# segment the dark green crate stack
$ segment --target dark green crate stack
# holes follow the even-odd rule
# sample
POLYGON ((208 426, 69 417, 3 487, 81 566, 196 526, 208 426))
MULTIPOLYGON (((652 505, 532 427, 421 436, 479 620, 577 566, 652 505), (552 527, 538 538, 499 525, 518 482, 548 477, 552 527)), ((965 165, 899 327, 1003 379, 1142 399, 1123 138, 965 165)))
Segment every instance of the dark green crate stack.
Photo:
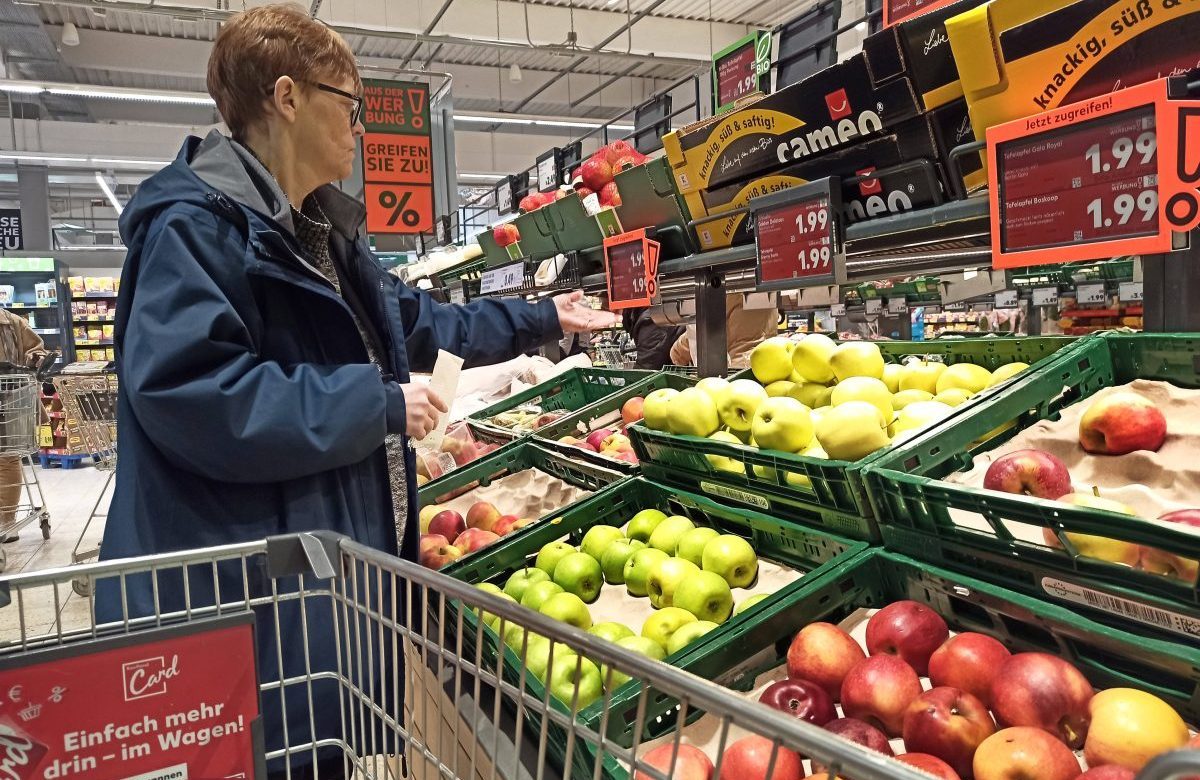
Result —
POLYGON ((1037 529, 1088 534, 1159 548, 1192 560, 1200 559, 1200 537, 1118 514, 977 489, 944 481, 949 474, 969 468, 974 454, 994 448, 1041 419, 1055 419, 1063 408, 1087 398, 1103 388, 1140 379, 1163 380, 1185 388, 1200 388, 1200 334, 1164 335, 1105 334, 1088 338, 1039 369, 1015 379, 1002 390, 956 416, 953 425, 937 427, 886 452, 868 466, 867 478, 887 548, 980 576, 1023 593, 1056 600, 1101 621, 1178 641, 1200 642, 1200 590, 1199 585, 1017 539, 1004 523, 1015 522, 1037 529), (975 513, 993 532, 970 530, 953 523, 951 509, 975 513))
MULTIPOLYGON (((467 426, 476 442, 481 442, 498 445, 502 447, 513 441, 528 436, 527 432, 508 431, 500 428, 481 425, 473 421, 467 420, 467 426)), ((463 468, 467 468, 479 462, 478 458, 441 475, 419 486, 422 490, 429 486, 431 491, 436 492, 440 495, 446 489, 440 486, 449 484, 448 478, 457 471, 463 468)))
POLYGON ((469 415, 468 419, 480 426, 512 434, 517 432, 489 422, 490 418, 503 412, 511 411, 524 404, 536 404, 546 411, 560 411, 575 412, 609 395, 649 377, 654 372, 632 369, 573 368, 469 415))
MULTIPOLYGON (((488 581, 502 586, 509 573, 529 565, 542 546, 567 536, 577 545, 588 528, 598 524, 622 526, 637 512, 648 507, 686 516, 698 525, 710 526, 748 539, 759 555, 805 572, 805 576, 707 634, 686 649, 666 659, 671 663, 692 653, 695 648, 711 645, 728 646, 736 629, 754 615, 797 597, 813 578, 863 553, 866 545, 833 534, 807 529, 752 511, 734 509, 698 495, 689 494, 635 476, 555 514, 550 521, 529 526, 510 539, 446 566, 442 573, 476 585, 488 581)), ((628 747, 633 743, 632 723, 639 704, 640 685, 632 680, 576 714, 579 724, 594 731, 605 725, 604 739, 628 747)), ((464 657, 475 657, 482 649, 482 662, 497 668, 500 639, 488 628, 483 649, 473 644, 477 631, 474 613, 464 613, 464 657)), ((595 755, 592 747, 577 738, 571 759, 574 777, 594 777, 595 755)), ((547 730, 550 751, 561 767, 566 762, 567 735, 552 724, 547 730)), ((503 675, 508 682, 519 686, 521 660, 511 648, 503 647, 503 675)), ((548 695, 540 682, 528 675, 525 680, 526 692, 540 701, 547 701, 565 715, 569 706, 548 695)), ((647 702, 644 717, 649 722, 671 710, 672 702, 647 702)), ((602 777, 611 778, 625 775, 611 758, 606 759, 602 777)), ((534 733, 542 727, 537 713, 525 712, 534 733)))
MULTIPOLYGON (((862 469, 886 452, 887 448, 855 463, 806 457, 731 445, 705 438, 669 434, 637 424, 629 426, 642 471, 650 478, 778 514, 803 523, 821 526, 853 538, 879 542, 881 538, 862 475, 862 469), (726 457, 744 465, 745 474, 717 469, 708 456, 726 457)), ((936 342, 878 342, 886 361, 896 362, 908 355, 935 356, 947 363, 973 362, 993 370, 1004 363, 1018 361, 1035 364, 1075 341, 1066 337, 956 339, 936 342)), ((1003 388, 1007 383, 988 389, 935 426, 939 428, 952 425, 961 413, 1003 388)))
POLYGON ((569 435, 583 438, 603 420, 607 423, 615 420, 614 426, 621 425, 620 410, 627 401, 638 396, 644 397, 655 390, 665 388, 680 390, 695 385, 696 379, 687 375, 673 372, 658 372, 635 384, 628 386, 557 421, 536 430, 533 438, 543 446, 571 457, 606 466, 628 473, 639 471, 639 465, 622 461, 558 441, 561 437, 569 435))

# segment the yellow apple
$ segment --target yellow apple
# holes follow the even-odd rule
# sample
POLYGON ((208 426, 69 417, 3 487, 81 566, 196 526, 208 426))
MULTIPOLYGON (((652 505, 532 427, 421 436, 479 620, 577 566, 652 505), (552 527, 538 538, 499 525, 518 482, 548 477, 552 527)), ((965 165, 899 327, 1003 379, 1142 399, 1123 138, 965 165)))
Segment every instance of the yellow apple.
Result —
MULTIPOLYGON (((720 471, 741 474, 745 474, 745 465, 738 460, 727 456, 714 454, 706 454, 705 457, 714 468, 720 471)), ((718 431, 707 437, 712 440, 735 445, 743 445, 742 441, 735 435, 726 431, 718 431)))
POLYGON ((947 389, 954 388, 959 388, 974 394, 989 386, 993 375, 984 367, 969 363, 957 363, 946 368, 937 379, 936 392, 940 393, 947 389))
POLYGON ((432 504, 421 508, 419 514, 419 520, 421 533, 428 533, 432 518, 445 508, 437 504, 432 504))
MULTIPOLYGON (((785 480, 788 484, 796 486, 811 488, 811 480, 806 475, 792 472, 785 472, 785 480)), ((807 457, 823 459, 828 459, 828 456, 818 443, 814 442, 797 454, 807 457)))
POLYGON ((892 395, 883 381, 875 378, 862 376, 854 376, 840 382, 833 388, 831 399, 834 408, 850 401, 865 401, 877 407, 886 420, 891 420, 893 414, 892 395))
POLYGON ((768 397, 776 397, 788 395, 792 395, 798 390, 799 386, 794 382, 790 380, 780 380, 767 384, 764 388, 768 397))
POLYGON ((1089 702, 1091 720, 1084 747, 1084 756, 1090 766, 1114 765, 1138 772, 1153 758, 1162 753, 1184 747, 1190 737, 1188 727, 1172 707, 1160 698, 1141 690, 1129 688, 1109 688, 1095 694, 1089 702))
POLYGON ((744 431, 731 429, 727 427, 722 427, 721 431, 732 434, 736 438, 743 444, 754 446, 749 430, 744 431))
POLYGON ((946 367, 943 363, 933 361, 909 360, 903 366, 898 382, 899 391, 912 390, 923 390, 931 395, 935 394, 938 379, 946 367))
POLYGON ((898 384, 903 367, 899 364, 889 363, 884 366, 882 379, 887 386, 890 392, 894 394, 899 391, 898 384))
POLYGON ((650 429, 661 431, 669 431, 668 412, 675 398, 679 395, 679 391, 671 388, 662 388, 653 391, 646 396, 643 405, 643 422, 650 429))
MULTIPOLYGON (((671 433, 706 437, 717 431, 720 425, 716 404, 708 393, 695 387, 689 387, 671 398, 667 410, 667 426, 671 433)), ((654 394, 647 397, 647 403, 654 394)))
POLYGON ((894 437, 903 432, 918 430, 951 414, 953 410, 951 406, 934 400, 935 401, 921 401, 908 405, 898 413, 895 419, 889 427, 889 433, 894 437))
POLYGON ((797 342, 792 357, 793 371, 806 382, 826 383, 834 379, 834 373, 829 361, 837 347, 836 343, 826 335, 813 333, 805 336, 797 342))
POLYGON ((714 402, 718 402, 718 396, 729 384, 728 380, 718 377, 705 377, 697 382, 696 387, 709 393, 713 398, 714 402))
POLYGON ((736 379, 731 382, 721 391, 716 400, 716 408, 721 422, 732 431, 750 431, 758 407, 768 399, 768 393, 763 386, 751 379, 736 379))
POLYGON ((1029 364, 1022 362, 1013 362, 998 367, 992 374, 991 385, 996 385, 1029 368, 1029 364))
POLYGON ((823 384, 806 382, 797 386, 785 394, 813 409, 823 406, 828 405, 832 390, 823 384))
MULTIPOLYGON (((1132 567, 1137 565, 1141 556, 1139 545, 1104 537, 1087 534, 1068 532, 1066 536, 1081 556, 1104 560, 1132 567)), ((1072 493, 1058 499, 1065 503, 1077 506, 1136 516, 1135 510, 1124 504, 1089 493, 1072 493)), ((1049 529, 1043 528, 1043 538, 1047 545, 1061 549, 1062 545, 1056 535, 1049 529)))
POLYGON ((839 344, 830 359, 830 366, 839 382, 852 377, 862 376, 883 379, 884 360, 878 346, 872 342, 862 341, 852 341, 839 344))
POLYGON ((893 408, 898 411, 913 403, 934 400, 934 396, 930 393, 924 390, 912 389, 907 389, 894 394, 892 400, 893 408))
POLYGON ((850 461, 856 461, 888 445, 887 422, 877 407, 864 401, 849 401, 841 405, 832 407, 822 418, 816 430, 816 440, 831 459, 850 461))
POLYGON ((811 409, 810 414, 810 418, 815 428, 823 418, 833 407, 829 405, 811 409))
POLYGON ((775 381, 788 379, 792 371, 792 354, 796 343, 784 337, 777 336, 769 338, 755 346, 750 355, 750 367, 755 378, 764 385, 775 381))
POLYGON ((806 447, 812 442, 813 428, 808 407, 790 397, 767 398, 760 404, 753 419, 752 434, 759 447, 789 452, 796 452, 806 447))
POLYGON ((933 400, 943 403, 952 407, 961 405, 971 398, 975 394, 961 388, 948 388, 935 395, 933 400))

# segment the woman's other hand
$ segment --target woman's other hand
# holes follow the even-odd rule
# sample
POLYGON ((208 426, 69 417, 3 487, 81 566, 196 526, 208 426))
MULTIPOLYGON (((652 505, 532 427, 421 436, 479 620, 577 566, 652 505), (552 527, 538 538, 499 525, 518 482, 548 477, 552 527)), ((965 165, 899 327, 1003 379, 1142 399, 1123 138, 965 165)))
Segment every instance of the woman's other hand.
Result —
POLYGON ((437 425, 440 413, 447 413, 449 409, 445 402, 429 389, 425 384, 409 383, 400 385, 404 395, 406 418, 406 433, 412 439, 421 440, 431 432, 437 425))
POLYGON ((616 327, 620 321, 618 316, 614 313, 590 308, 582 303, 583 291, 577 290, 570 293, 556 296, 553 299, 558 315, 560 326, 564 334, 589 332, 600 329, 616 327))

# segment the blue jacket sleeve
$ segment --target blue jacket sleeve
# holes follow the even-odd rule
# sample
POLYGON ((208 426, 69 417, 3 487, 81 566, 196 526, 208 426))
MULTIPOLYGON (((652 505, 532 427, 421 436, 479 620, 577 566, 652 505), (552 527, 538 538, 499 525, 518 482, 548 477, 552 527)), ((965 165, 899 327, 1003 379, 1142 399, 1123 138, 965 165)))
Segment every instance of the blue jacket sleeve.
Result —
POLYGON ((431 371, 440 348, 464 358, 465 367, 494 364, 508 360, 562 335, 554 302, 548 298, 533 304, 516 298, 506 299, 478 299, 464 305, 439 304, 425 291, 410 287, 389 273, 399 298, 410 368, 416 371, 431 371))
POLYGON ((389 427, 403 416, 403 399, 398 387, 385 385, 373 364, 320 365, 314 364, 281 365, 257 355, 251 325, 256 316, 245 271, 229 272, 222 259, 243 253, 242 244, 230 245, 213 215, 198 211, 160 214, 163 225, 153 228, 141 255, 122 344, 122 383, 136 417, 154 444, 177 464, 206 478, 243 483, 271 482, 299 478, 361 461, 381 445, 389 427))

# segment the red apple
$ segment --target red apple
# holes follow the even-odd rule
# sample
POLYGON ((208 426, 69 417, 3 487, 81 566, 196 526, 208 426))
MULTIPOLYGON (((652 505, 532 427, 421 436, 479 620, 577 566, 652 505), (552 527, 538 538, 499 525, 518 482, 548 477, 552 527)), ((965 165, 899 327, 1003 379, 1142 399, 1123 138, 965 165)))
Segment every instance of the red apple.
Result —
POLYGON ((901 736, 904 714, 911 702, 921 694, 921 685, 917 674, 909 664, 895 656, 885 654, 868 657, 854 666, 847 674, 842 684, 841 697, 842 710, 846 716, 881 725, 884 732, 893 737, 901 736))
POLYGON ((961 780, 961 775, 945 762, 933 755, 917 752, 910 752, 898 756, 896 760, 922 770, 942 780, 961 780))
POLYGON ((607 428, 602 428, 590 432, 584 440, 598 452, 602 447, 603 443, 608 437, 613 435, 614 431, 607 428))
POLYGON ((946 762, 960 775, 971 776, 972 758, 978 745, 996 730, 994 722, 985 705, 976 697, 957 688, 943 686, 934 688, 918 696, 909 706, 904 714, 902 732, 906 749, 919 753, 928 753, 946 762))
POLYGON ((990 705, 992 682, 1001 666, 1012 654, 999 641, 988 635, 972 632, 965 632, 951 637, 938 648, 929 659, 928 674, 932 687, 947 686, 961 689, 975 696, 986 705, 990 705))
POLYGON ((500 539, 500 536, 493 532, 477 528, 469 528, 460 534, 454 541, 454 545, 462 550, 464 554, 481 549, 500 539))
MULTIPOLYGON (((679 780, 710 780, 714 769, 713 764, 702 750, 692 745, 680 744, 676 752, 674 741, 661 745, 647 752, 637 760, 637 764, 659 770, 668 777, 679 780)), ((649 774, 637 770, 634 774, 634 780, 654 780, 649 774)))
POLYGON ((619 433, 615 433, 605 438, 600 447, 600 451, 604 453, 614 454, 618 452, 626 451, 632 449, 632 445, 630 439, 626 435, 619 433))
POLYGON ((506 535, 516 530, 530 525, 533 521, 526 518, 519 518, 514 515, 503 515, 497 522, 492 531, 500 536, 506 535))
POLYGON ((1021 653, 1012 656, 1001 666, 993 682, 991 704, 998 723, 1003 726, 1040 727, 1073 748, 1082 747, 1090 722, 1089 703, 1094 693, 1092 686, 1076 668, 1060 658, 1044 653, 1021 653))
POLYGON ((839 718, 825 724, 824 728, 828 731, 867 748, 890 756, 894 755, 887 736, 881 731, 867 722, 853 718, 839 718))
POLYGON ((767 687, 760 696, 759 701, 785 713, 821 726, 836 718, 836 713, 832 699, 822 686, 807 680, 787 678, 776 682, 767 687))
POLYGON ((465 520, 459 513, 453 510, 444 510, 434 515, 429 524, 429 533, 438 534, 449 540, 456 539, 467 527, 465 520))
POLYGON ((614 453, 607 453, 616 459, 635 464, 640 463, 635 451, 631 449, 623 450, 614 453))
POLYGON ((515 224, 509 223, 504 223, 493 228, 493 237, 497 245, 501 247, 505 247, 515 243, 520 240, 519 230, 515 224))
POLYGON ((754 734, 738 740, 730 745, 723 754, 721 759, 720 780, 800 780, 803 776, 802 762, 800 756, 792 750, 777 745, 769 739, 754 734), (767 776, 767 769, 773 765, 772 773, 767 776))
POLYGON ((988 467, 984 480, 984 488, 992 490, 1053 500, 1072 492, 1071 477, 1065 464, 1051 453, 1032 449, 1024 449, 1000 457, 988 467))
POLYGON ((1134 392, 1115 392, 1095 401, 1087 409, 1079 422, 1079 441, 1084 450, 1094 454, 1122 455, 1139 450, 1157 451, 1165 441, 1167 430, 1166 421, 1162 411, 1150 400, 1134 392))
POLYGON ((584 185, 594 191, 599 191, 612 181, 613 174, 612 167, 607 160, 593 158, 584 162, 581 167, 581 175, 584 185))
POLYGON ((1062 743, 1044 730, 1028 727, 1014 727, 1001 730, 986 739, 977 749, 973 762, 974 780, 1072 780, 1080 773, 1080 765, 1073 752, 1062 743))
MULTIPOLYGON (((1183 557, 1174 553, 1155 548, 1142 546, 1139 550, 1139 568, 1156 573, 1169 575, 1188 583, 1196 583, 1200 572, 1200 561, 1183 557)), ((1186 509, 1170 512, 1159 517, 1159 520, 1193 527, 1200 528, 1200 509, 1186 509)))
POLYGON ((1090 769, 1077 776, 1074 780, 1135 780, 1135 772, 1127 768, 1114 765, 1107 765, 1090 769))
POLYGON ((613 167, 614 175, 641 164, 639 160, 632 155, 624 155, 613 162, 613 167))
POLYGON ((642 156, 628 142, 622 139, 618 139, 607 144, 603 149, 606 158, 610 163, 614 163, 620 159, 628 157, 636 159, 642 156))
POLYGON ((857 642, 838 626, 823 621, 807 625, 796 634, 789 647, 787 655, 788 677, 809 680, 821 686, 836 700, 840 694, 843 681, 850 669, 867 657, 857 642))
POLYGON ((613 206, 622 206, 622 200, 616 182, 608 182, 600 191, 599 198, 602 205, 613 206))
POLYGON ((638 421, 643 418, 643 413, 644 397, 640 396, 636 396, 627 400, 621 407, 621 413, 623 422, 627 425, 638 421))
POLYGON ((542 206, 542 200, 539 193, 531 193, 521 198, 518 204, 519 211, 523 213, 528 213, 536 210, 542 206))
POLYGON ((439 569, 454 560, 462 556, 465 552, 460 548, 450 544, 445 537, 439 534, 426 534, 421 537, 419 561, 423 566, 433 569, 439 569))
POLYGON ((580 183, 576 185, 575 189, 581 200, 585 199, 589 195, 595 194, 594 190, 590 189, 580 183))
POLYGON ((469 508, 466 517, 466 524, 468 528, 477 528, 488 531, 493 531, 496 523, 501 518, 501 513, 497 507, 488 501, 478 501, 469 508))
POLYGON ((889 604, 870 617, 866 629, 866 647, 871 655, 885 654, 898 656, 910 665, 920 676, 927 673, 929 659, 933 652, 945 642, 949 633, 947 625, 940 615, 924 604, 910 600, 903 600, 889 604))

